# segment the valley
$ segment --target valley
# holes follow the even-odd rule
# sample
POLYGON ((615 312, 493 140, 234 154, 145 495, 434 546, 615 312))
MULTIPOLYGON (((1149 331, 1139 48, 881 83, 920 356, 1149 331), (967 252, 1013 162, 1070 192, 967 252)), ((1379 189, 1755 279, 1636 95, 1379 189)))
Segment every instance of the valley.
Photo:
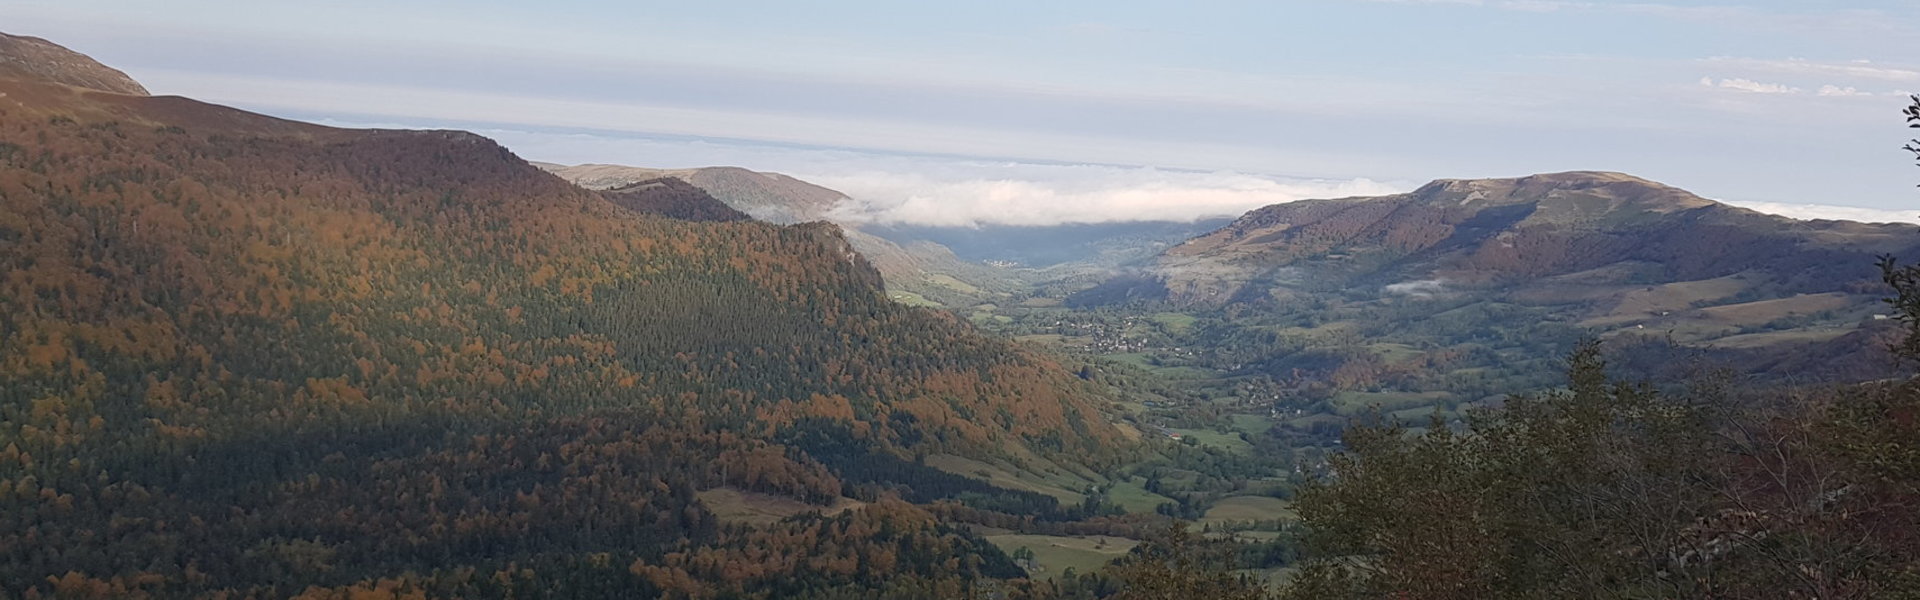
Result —
MULTIPOLYGON (((1737 207, 1629 174, 1593 170, 1434 181, 1391 195, 1291 199, 1297 189, 1380 189, 1373 182, 1285 187, 1272 178, 1181 171, 1181 181, 1224 181, 1204 190, 1144 185, 1196 208, 1040 224, 942 225, 862 212, 855 197, 793 176, 730 166, 676 168, 530 161, 497 140, 467 131, 332 127, 151 91, 126 73, 47 40, 0 33, 0 599, 87 598, 989 598, 1015 600, 1349 598, 1758 597, 1793 586, 1795 597, 1871 597, 1916 583, 1914 409, 1920 396, 1920 267, 1920 225, 1789 218, 1737 207), (1285 201, 1212 215, 1254 196, 1285 201)), ((1098 200, 1093 186, 1039 197, 1098 200)))

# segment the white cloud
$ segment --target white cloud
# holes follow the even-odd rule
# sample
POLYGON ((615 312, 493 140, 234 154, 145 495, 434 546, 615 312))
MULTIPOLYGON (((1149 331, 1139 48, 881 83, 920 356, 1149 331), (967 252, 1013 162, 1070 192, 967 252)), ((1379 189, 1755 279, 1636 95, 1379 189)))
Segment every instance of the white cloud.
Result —
POLYGON ((1920 81, 1920 71, 1863 60, 1836 62, 1815 61, 1797 58, 1777 60, 1725 57, 1715 57, 1702 60, 1715 67, 1794 75, 1887 81, 1920 81))
POLYGON ((1366 179, 1342 180, 1290 179, 1231 172, 1196 172, 1110 166, 959 163, 927 164, 908 170, 796 174, 804 179, 847 193, 852 199, 836 209, 837 217, 846 221, 939 226, 1045 225, 1153 220, 1186 221, 1209 217, 1236 216, 1254 208, 1308 198, 1380 195, 1407 189, 1366 179))
POLYGON ((1744 78, 1721 79, 1716 82, 1710 77, 1703 77, 1699 82, 1704 86, 1726 89, 1749 93, 1768 94, 1798 94, 1804 91, 1799 88, 1788 86, 1784 84, 1760 82, 1744 78))
POLYGON ((1826 97, 1846 97, 1871 96, 1874 94, 1867 92, 1863 92, 1854 87, 1842 87, 1831 85, 1823 85, 1817 92, 1819 96, 1826 97))
POLYGON ((1426 298, 1434 296, 1447 290, 1447 282, 1441 278, 1431 280, 1417 280, 1391 284, 1383 287, 1383 292, 1389 295, 1398 296, 1407 296, 1421 298, 1426 298))
POLYGON ((1841 206, 1770 202, 1725 201, 1725 203, 1775 215, 1804 220, 1826 219, 1831 220, 1845 220, 1869 223, 1907 223, 1920 224, 1920 208, 1909 210, 1894 210, 1841 206))
MULTIPOLYGON (((566 164, 607 163, 662 168, 681 168, 725 165, 786 174, 848 194, 851 200, 838 207, 837 219, 853 222, 946 226, 1009 225, 1048 225, 1068 223, 1105 223, 1150 220, 1187 221, 1211 217, 1235 216, 1258 207, 1301 199, 1382 195, 1411 190, 1412 182, 1388 183, 1367 179, 1316 179, 1283 177, 1241 172, 1180 170, 1133 166, 1049 163, 936 156, 726 140, 633 134, 532 131, 521 128, 476 127, 471 130, 497 140, 527 159, 566 164)), ((323 120, 323 124, 347 127, 409 127, 403 123, 323 120)))

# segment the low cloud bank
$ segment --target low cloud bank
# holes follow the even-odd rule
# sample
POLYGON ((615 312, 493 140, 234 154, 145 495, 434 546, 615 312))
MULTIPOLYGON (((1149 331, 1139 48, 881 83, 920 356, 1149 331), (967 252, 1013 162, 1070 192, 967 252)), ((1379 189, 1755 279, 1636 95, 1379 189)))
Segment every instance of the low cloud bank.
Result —
POLYGON ((1729 204, 1771 214, 1804 220, 1826 219, 1831 220, 1846 220, 1870 223, 1901 223, 1920 224, 1920 208, 1905 210, 1896 210, 1809 204, 1763 202, 1729 201, 1729 204))
POLYGON ((1438 279, 1420 280, 1397 283, 1384 286, 1382 291, 1388 295, 1424 298, 1431 297, 1447 290, 1446 280, 1438 279))
POLYGON ((1302 199, 1381 195, 1401 191, 1405 188, 1365 179, 1349 180, 1292 179, 1232 172, 1194 172, 1108 166, 958 163, 906 171, 800 174, 801 178, 841 191, 851 198, 835 210, 838 219, 879 224, 966 227, 989 225, 1037 226, 1134 221, 1188 221, 1211 217, 1236 216, 1254 208, 1302 199))

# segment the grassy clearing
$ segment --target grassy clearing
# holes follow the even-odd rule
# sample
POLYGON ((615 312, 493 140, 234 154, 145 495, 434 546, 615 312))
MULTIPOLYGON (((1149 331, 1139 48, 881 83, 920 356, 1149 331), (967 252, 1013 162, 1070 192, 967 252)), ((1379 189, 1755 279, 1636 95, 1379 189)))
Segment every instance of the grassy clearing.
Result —
POLYGON ((1370 345, 1369 350, 1390 365, 1397 365, 1418 359, 1423 356, 1423 352, 1408 345, 1396 343, 1378 343, 1370 345))
POLYGON ((1078 504, 1084 501, 1085 495, 1080 492, 1093 482, 1073 474, 1064 472, 1044 475, 953 455, 941 454, 927 456, 926 465, 954 474, 981 479, 993 485, 1008 489, 1035 492, 1055 497, 1065 504, 1078 504))
POLYGON ((1735 349, 1756 348, 1778 345, 1793 345, 1808 344, 1832 341, 1858 329, 1853 327, 1839 328, 1798 329, 1782 331, 1737 335, 1717 339, 1710 342, 1714 347, 1735 349))
POLYGON ((1855 298, 1842 293, 1804 294, 1786 298, 1707 308, 1698 311, 1713 321, 1733 325, 1758 325, 1789 316, 1814 314, 1826 311, 1840 311, 1863 303, 1857 302, 1855 298))
POLYGON ((1189 429, 1169 428, 1175 432, 1180 433, 1184 438, 1191 439, 1202 446, 1211 446, 1235 452, 1241 452, 1250 450, 1252 446, 1240 438, 1238 433, 1223 433, 1209 429, 1189 429))
POLYGON ((933 274, 925 279, 930 283, 951 289, 969 295, 977 295, 981 293, 980 289, 972 285, 946 274, 933 274))
POLYGON ((1148 318, 1168 332, 1177 335, 1183 335, 1189 332, 1194 324, 1198 319, 1194 316, 1182 313, 1165 312, 1152 315, 1148 318))
POLYGON ((1729 276, 1714 279, 1673 283, 1637 289, 1623 293, 1619 301, 1608 314, 1608 318, 1629 320, 1655 317, 1664 312, 1678 312, 1687 310, 1697 304, 1735 296, 1753 284, 1745 278, 1729 276))
POLYGON ((1173 502, 1171 498, 1145 490, 1145 478, 1135 477, 1128 481, 1116 482, 1108 492, 1108 499, 1131 513, 1153 514, 1161 504, 1173 502))
POLYGON ((1377 405, 1382 412, 1393 412, 1428 407, 1451 398, 1452 394, 1445 392, 1342 392, 1334 397, 1331 403, 1338 415, 1350 417, 1365 414, 1377 405))
POLYGON ((1273 420, 1265 415, 1241 414, 1229 415, 1234 430, 1252 435, 1262 435, 1273 427, 1273 420))
POLYGON ((1074 537, 1018 534, 986 535, 987 540, 1009 554, 1022 547, 1033 550, 1038 568, 1030 572, 1033 576, 1050 579, 1070 568, 1081 573, 1097 571, 1114 559, 1127 554, 1138 542, 1131 539, 1107 536, 1074 537))
POLYGON ((889 298, 898 303, 910 306, 933 308, 945 308, 944 304, 926 298, 918 293, 901 290, 895 290, 887 292, 889 298))
POLYGON ((1265 496, 1235 496, 1219 500, 1208 510, 1200 521, 1202 524, 1213 523, 1259 521, 1278 519, 1297 519, 1297 514, 1286 500, 1265 496))
POLYGON ((1147 368, 1156 375, 1166 379, 1187 381, 1216 379, 1219 374, 1210 370, 1196 367, 1184 366, 1156 366, 1147 368))

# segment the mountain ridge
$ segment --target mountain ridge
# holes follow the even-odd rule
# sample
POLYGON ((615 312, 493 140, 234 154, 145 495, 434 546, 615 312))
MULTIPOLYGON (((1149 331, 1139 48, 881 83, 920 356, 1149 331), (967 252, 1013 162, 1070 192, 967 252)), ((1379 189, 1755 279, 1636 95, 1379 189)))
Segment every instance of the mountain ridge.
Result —
POLYGON ((122 71, 107 66, 87 56, 41 38, 0 33, 0 75, 9 74, 19 77, 37 78, 75 87, 133 96, 147 96, 149 91, 122 71))
POLYGON ((1463 282, 1527 279, 1566 274, 1622 262, 1656 263, 1681 280, 1724 276, 1749 267, 1776 271, 1790 279, 1812 280, 1800 287, 1832 287, 1841 278, 1868 278, 1871 264, 1852 265, 1831 276, 1803 272, 1814 265, 1805 255, 1867 255, 1907 250, 1920 243, 1915 226, 1834 221, 1798 221, 1715 202, 1669 186, 1618 173, 1570 172, 1501 179, 1439 180, 1405 194, 1283 203, 1256 209, 1220 229, 1169 249, 1145 272, 1170 286, 1164 294, 1178 302, 1222 303, 1241 297, 1246 285, 1276 269, 1301 263, 1347 280, 1358 274, 1398 271, 1408 279, 1442 277, 1463 282), (1353 268, 1332 268, 1329 255, 1353 264, 1353 268), (1791 259, 1776 265, 1766 264, 1765 257, 1791 259))

